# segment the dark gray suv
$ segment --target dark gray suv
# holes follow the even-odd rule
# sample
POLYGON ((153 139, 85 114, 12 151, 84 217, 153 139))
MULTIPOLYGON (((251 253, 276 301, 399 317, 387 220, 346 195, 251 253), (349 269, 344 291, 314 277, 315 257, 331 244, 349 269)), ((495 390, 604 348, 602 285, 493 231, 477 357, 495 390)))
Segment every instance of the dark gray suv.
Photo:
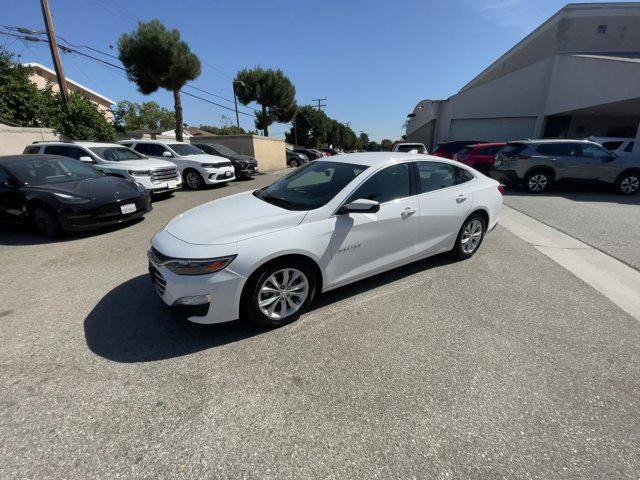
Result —
POLYGON ((554 182, 597 182, 613 185, 619 193, 629 195, 637 193, 640 188, 640 160, 632 157, 619 157, 593 142, 580 140, 528 140, 524 141, 510 142, 496 155, 493 169, 490 176, 503 183, 522 183, 528 191, 536 193, 544 191, 554 182))

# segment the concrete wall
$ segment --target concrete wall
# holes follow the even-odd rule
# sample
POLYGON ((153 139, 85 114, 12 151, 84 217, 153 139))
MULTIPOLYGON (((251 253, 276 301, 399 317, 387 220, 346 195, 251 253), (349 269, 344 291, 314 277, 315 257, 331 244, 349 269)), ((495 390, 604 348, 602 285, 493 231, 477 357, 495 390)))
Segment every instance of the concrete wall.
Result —
POLYGON ((44 128, 38 128, 16 127, 0 125, 0 155, 8 155, 21 154, 26 146, 36 141, 56 141, 61 139, 60 135, 55 134, 52 129, 44 128))
POLYGON ((637 51, 640 43, 640 3, 636 2, 621 3, 568 5, 517 44, 465 86, 463 90, 473 87, 520 69, 555 54, 570 53, 630 52, 637 51), (606 32, 599 33, 598 26, 606 25, 606 32))
POLYGON ((258 161, 258 166, 261 172, 275 171, 286 168, 285 141, 268 137, 249 135, 211 135, 209 136, 197 136, 187 139, 191 143, 216 143, 224 145, 240 154, 252 156, 258 161))

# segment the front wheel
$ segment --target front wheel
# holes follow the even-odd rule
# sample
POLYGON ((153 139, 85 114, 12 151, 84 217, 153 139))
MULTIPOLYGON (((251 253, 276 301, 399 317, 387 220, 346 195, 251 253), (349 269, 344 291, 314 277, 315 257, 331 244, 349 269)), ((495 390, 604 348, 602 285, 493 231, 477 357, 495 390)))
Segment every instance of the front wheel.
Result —
POLYGON ((56 216, 48 210, 42 207, 37 207, 33 214, 33 219, 36 227, 43 236, 53 239, 58 239, 64 236, 64 231, 56 216))
POLYGON ((241 303, 241 313, 243 317, 260 326, 273 327, 280 327, 295 320, 309 307, 316 293, 316 278, 313 270, 307 263, 296 260, 287 260, 269 264, 250 279, 243 293, 241 303))
POLYGON ((640 189, 640 173, 634 172, 629 172, 621 175, 618 179, 616 183, 616 189, 618 193, 625 195, 632 195, 637 193, 640 189))
POLYGON ((479 214, 473 214, 465 220, 458 234, 455 245, 451 252, 457 259, 467 259, 475 254, 482 242, 487 227, 484 217, 479 214))
POLYGON ((188 170, 184 175, 184 183, 189 189, 193 190, 197 190, 201 188, 204 184, 204 180, 199 172, 195 170, 188 170))

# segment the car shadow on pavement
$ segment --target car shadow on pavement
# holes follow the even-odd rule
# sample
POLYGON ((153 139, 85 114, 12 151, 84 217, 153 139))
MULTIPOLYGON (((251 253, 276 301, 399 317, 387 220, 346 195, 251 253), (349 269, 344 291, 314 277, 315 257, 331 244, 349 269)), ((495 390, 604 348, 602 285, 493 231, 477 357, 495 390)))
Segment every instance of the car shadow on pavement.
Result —
POLYGON ((623 195, 612 192, 610 187, 606 186, 592 185, 577 185, 553 185, 547 191, 540 193, 530 193, 521 188, 511 188, 505 189, 504 194, 507 197, 559 197, 578 202, 600 202, 615 203, 631 205, 640 205, 640 195, 623 195))
MULTIPOLYGON (((247 322, 237 321, 213 325, 199 325, 188 322, 186 314, 166 307, 158 297, 147 275, 140 275, 118 286, 101 299, 84 321, 85 338, 88 346, 95 354, 113 361, 127 363, 155 361, 177 357, 236 342, 272 331, 269 329, 256 327, 247 322)), ((321 308, 426 270, 456 262, 449 255, 439 255, 397 268, 323 294, 313 304, 311 312, 321 308)))
POLYGON ((182 311, 167 308, 157 295, 148 275, 140 275, 118 286, 101 299, 84 321, 85 338, 88 346, 95 354, 113 361, 126 363, 154 361, 177 357, 242 340, 267 331, 238 321, 215 325, 198 325, 187 321, 187 315, 182 311))
POLYGON ((143 216, 124 223, 85 232, 79 233, 73 233, 59 239, 50 239, 38 233, 35 228, 30 225, 22 224, 4 224, 0 223, 0 245, 13 246, 23 246, 32 245, 51 244, 74 241, 79 239, 97 236, 110 232, 121 230, 135 225, 145 220, 143 216))

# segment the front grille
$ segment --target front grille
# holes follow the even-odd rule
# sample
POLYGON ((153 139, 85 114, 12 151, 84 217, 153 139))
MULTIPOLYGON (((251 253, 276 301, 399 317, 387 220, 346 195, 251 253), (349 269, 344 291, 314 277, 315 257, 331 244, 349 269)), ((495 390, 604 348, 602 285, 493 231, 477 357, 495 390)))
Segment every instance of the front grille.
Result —
POLYGON ((161 296, 164 295, 166 288, 166 281, 158 269, 154 267, 150 261, 149 266, 149 272, 151 280, 156 289, 161 296))
POLYGON ((152 170, 151 177, 152 182, 161 182, 165 181, 174 180, 178 178, 178 173, 176 167, 169 168, 164 168, 160 169, 152 170))

